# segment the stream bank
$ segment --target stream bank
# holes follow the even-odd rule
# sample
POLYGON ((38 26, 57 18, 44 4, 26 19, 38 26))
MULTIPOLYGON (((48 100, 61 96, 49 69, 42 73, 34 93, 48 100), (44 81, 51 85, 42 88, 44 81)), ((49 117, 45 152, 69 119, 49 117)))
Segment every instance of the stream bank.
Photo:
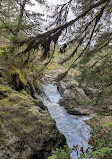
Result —
POLYGON ((29 70, 28 70, 24 73, 18 69, 14 68, 10 68, 2 67, 0 69, 0 159, 45 159, 50 155, 52 150, 54 150, 58 147, 63 145, 66 144, 66 140, 64 136, 57 128, 55 122, 52 118, 46 107, 43 103, 39 98, 39 94, 44 94, 42 86, 39 81, 40 80, 36 78, 36 73, 29 70), (26 72, 26 77, 25 75, 26 72))

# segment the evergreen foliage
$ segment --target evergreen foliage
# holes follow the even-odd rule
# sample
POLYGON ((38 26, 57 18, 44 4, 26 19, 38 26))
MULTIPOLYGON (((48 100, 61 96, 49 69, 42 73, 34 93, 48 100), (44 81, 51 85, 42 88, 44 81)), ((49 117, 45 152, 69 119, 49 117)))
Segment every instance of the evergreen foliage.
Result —
MULTIPOLYGON (((66 64, 67 66, 66 71, 58 76, 57 81, 58 81, 65 77, 71 68, 76 69, 81 73, 75 78, 81 83, 90 83, 102 88, 103 91, 109 87, 108 95, 112 93, 112 0, 63 0, 63 3, 53 6, 53 12, 47 11, 51 13, 47 15, 53 23, 48 23, 47 30, 45 23, 46 20, 44 15, 40 13, 32 11, 28 11, 26 8, 27 5, 33 6, 32 0, 0 0, 0 64, 0 69, 4 72, 0 76, 5 79, 4 73, 9 74, 6 81, 4 79, 3 84, 7 81, 7 86, 10 82, 14 85, 11 89, 7 88, 7 90, 3 89, 1 93, 5 97, 7 96, 7 92, 10 93, 13 88, 18 91, 26 89, 28 94, 30 87, 33 93, 34 86, 36 81, 41 75, 40 75, 49 63, 52 62, 56 49, 56 45, 62 41, 66 45, 69 50, 69 54, 64 53, 62 58, 57 62, 61 65, 66 64), (27 78, 30 79, 30 77, 33 78, 34 85, 27 82, 27 78), (29 74, 34 72, 35 75, 30 74, 28 78, 25 70, 29 70, 29 74), (69 14, 72 13, 73 18, 69 19, 69 14)), ((111 137, 111 130, 112 123, 110 122, 97 129, 95 133, 103 134, 103 137, 96 135, 95 139, 91 138, 91 143, 94 147, 93 151, 90 155, 95 158, 108 159, 112 158, 112 142, 107 138, 111 137), (107 132, 105 129, 106 126, 107 132)), ((63 148, 57 149, 52 157, 49 157, 49 159, 57 158, 57 159, 66 157, 69 159, 72 150, 66 146, 63 148)), ((42 5, 51 9, 51 7, 46 4, 47 0, 34 0, 39 4, 37 5, 42 5)), ((85 154, 81 150, 81 154, 80 158, 83 158, 85 154)), ((73 147, 78 152, 77 147, 73 147)), ((0 125, 1 128, 1 122, 0 125)))

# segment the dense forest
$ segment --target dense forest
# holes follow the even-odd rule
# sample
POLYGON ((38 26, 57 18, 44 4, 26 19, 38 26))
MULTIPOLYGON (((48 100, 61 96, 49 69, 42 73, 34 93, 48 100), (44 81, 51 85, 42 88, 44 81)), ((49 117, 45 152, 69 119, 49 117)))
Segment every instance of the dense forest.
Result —
POLYGON ((85 158, 102 159, 112 159, 112 72, 112 0, 59 0, 55 1, 45 0, 0 0, 0 147, 0 159, 71 159, 69 158, 77 159, 85 158), (89 146, 84 149, 84 146, 78 149, 80 146, 74 143, 73 149, 67 145, 66 136, 57 127, 56 122, 50 113, 44 101, 46 94, 43 86, 48 83, 56 85, 61 96, 58 103, 66 108, 67 112, 75 116, 91 116, 90 119, 85 121, 91 128, 91 134, 88 142, 89 146), (72 157, 71 155, 72 151, 75 151, 78 157, 72 157))

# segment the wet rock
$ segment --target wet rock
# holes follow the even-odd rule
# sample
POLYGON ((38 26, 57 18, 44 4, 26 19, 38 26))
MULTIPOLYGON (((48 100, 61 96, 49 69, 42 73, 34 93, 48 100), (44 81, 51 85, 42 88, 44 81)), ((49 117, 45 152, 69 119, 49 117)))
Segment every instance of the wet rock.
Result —
POLYGON ((64 91, 65 91, 66 87, 64 83, 65 82, 58 82, 57 84, 57 88, 60 94, 63 95, 64 91))
POLYGON ((46 110, 47 109, 46 106, 45 107, 43 103, 38 97, 38 100, 34 100, 35 105, 39 107, 43 110, 46 110))
POLYGON ((45 83, 43 84, 48 83, 55 83, 56 85, 56 81, 57 77, 59 74, 64 72, 64 70, 60 68, 55 69, 57 70, 51 70, 50 69, 49 74, 45 74, 43 78, 41 79, 42 83, 45 83))

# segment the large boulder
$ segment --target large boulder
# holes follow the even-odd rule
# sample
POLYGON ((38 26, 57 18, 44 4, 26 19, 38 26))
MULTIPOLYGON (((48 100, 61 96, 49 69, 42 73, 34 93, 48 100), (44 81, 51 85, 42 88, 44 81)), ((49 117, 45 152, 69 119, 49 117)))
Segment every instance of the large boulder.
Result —
POLYGON ((85 115, 92 114, 93 112, 93 110, 89 107, 86 106, 86 103, 89 103, 90 101, 89 97, 85 94, 84 90, 78 87, 78 85, 74 84, 68 84, 67 86, 65 82, 65 84, 62 82, 60 82, 60 85, 58 82, 58 89, 60 92, 62 97, 59 101, 59 104, 65 106, 65 107, 68 111, 69 113, 77 115, 85 115), (61 87, 64 85, 66 87, 61 87))
POLYGON ((0 101, 0 143, 1 147, 0 152, 0 159, 45 159, 50 155, 52 150, 53 150, 57 147, 61 146, 66 143, 65 138, 58 130, 55 124, 55 122, 51 117, 49 113, 42 104, 42 102, 41 102, 36 99, 34 99, 28 95, 25 91, 19 92, 15 91, 10 88, 6 87, 6 90, 4 86, 0 87, 1 89, 2 95, 4 94, 0 101))

